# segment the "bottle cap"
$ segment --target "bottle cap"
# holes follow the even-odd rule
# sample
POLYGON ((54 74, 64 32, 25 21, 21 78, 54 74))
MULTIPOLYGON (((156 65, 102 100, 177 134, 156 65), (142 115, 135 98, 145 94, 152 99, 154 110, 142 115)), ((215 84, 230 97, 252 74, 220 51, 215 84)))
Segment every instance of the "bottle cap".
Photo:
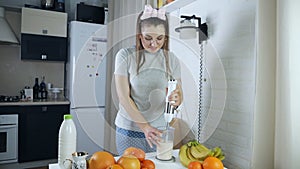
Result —
POLYGON ((72 119, 72 115, 70 114, 66 114, 65 116, 64 114, 64 119, 72 119))

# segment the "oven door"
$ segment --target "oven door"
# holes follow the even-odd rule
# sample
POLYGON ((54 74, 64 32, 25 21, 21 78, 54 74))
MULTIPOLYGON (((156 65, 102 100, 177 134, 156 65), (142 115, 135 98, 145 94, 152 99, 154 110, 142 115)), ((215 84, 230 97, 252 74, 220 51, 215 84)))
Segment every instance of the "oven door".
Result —
POLYGON ((4 163, 17 162, 17 150, 18 144, 17 127, 19 127, 15 124, 12 124, 8 125, 0 125, 0 164, 4 163))

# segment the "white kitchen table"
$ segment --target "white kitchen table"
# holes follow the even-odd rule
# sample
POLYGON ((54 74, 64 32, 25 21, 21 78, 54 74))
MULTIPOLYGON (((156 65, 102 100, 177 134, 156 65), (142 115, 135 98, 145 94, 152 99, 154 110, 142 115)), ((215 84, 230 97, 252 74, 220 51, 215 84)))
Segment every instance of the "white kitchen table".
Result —
MULTIPOLYGON (((146 155, 146 159, 150 159, 151 160, 155 163, 156 169, 185 169, 185 167, 181 164, 179 160, 178 155, 179 150, 177 149, 173 151, 173 155, 175 158, 175 162, 167 161, 161 161, 156 159, 155 156, 156 153, 147 153, 146 155)), ((59 165, 57 163, 55 164, 51 164, 49 165, 49 169, 60 169, 59 165)), ((226 169, 225 166, 224 169, 226 169)), ((118 158, 117 156, 116 159, 118 158)))

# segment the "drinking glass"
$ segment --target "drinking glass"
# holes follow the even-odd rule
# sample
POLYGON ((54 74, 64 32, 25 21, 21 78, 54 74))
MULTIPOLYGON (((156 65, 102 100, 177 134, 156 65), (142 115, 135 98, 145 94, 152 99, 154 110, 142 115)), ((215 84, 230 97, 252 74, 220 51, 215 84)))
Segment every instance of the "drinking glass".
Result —
POLYGON ((174 133, 175 129, 172 127, 159 127, 158 129, 162 131, 162 134, 157 146, 157 149, 156 154, 157 154, 156 158, 163 161, 167 161, 172 160, 173 150, 174 133))

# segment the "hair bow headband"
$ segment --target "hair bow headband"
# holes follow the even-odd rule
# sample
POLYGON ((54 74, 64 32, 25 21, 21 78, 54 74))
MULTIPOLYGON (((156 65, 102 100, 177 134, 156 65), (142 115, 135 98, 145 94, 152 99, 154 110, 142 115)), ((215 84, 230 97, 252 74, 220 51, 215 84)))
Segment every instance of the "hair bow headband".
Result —
POLYGON ((163 20, 166 20, 166 15, 165 17, 166 10, 164 8, 156 9, 152 8, 151 5, 145 5, 145 7, 142 15, 140 19, 142 20, 147 19, 152 17, 156 17, 163 20))

